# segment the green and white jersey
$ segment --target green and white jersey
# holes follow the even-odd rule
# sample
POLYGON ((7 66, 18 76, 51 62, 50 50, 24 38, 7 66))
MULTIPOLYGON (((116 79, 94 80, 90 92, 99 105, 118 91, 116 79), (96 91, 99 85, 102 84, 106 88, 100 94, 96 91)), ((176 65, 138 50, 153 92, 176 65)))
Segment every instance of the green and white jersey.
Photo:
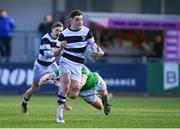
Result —
POLYGON ((86 91, 93 88, 93 86, 94 88, 97 83, 98 83, 99 79, 98 76, 95 72, 91 72, 88 68, 84 66, 82 70, 82 74, 87 76, 87 79, 85 84, 80 91, 81 92, 86 91))
MULTIPOLYGON (((107 87, 105 82, 100 76, 98 73, 94 73, 98 76, 98 80, 97 84, 93 85, 95 84, 91 85, 94 86, 90 88, 92 89, 87 90, 89 89, 80 92, 79 96, 80 94, 80 98, 81 96, 86 102, 91 103, 97 102, 96 101, 98 98, 97 94, 101 94, 107 90, 107 87)), ((87 85, 86 85, 82 88, 87 87, 87 85)))

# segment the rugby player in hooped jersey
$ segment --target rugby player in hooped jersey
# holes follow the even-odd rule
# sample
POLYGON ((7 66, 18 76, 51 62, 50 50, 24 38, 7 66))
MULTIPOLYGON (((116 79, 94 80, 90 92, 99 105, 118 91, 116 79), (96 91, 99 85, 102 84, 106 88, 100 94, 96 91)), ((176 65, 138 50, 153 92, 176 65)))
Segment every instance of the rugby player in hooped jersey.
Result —
POLYGON ((27 105, 32 95, 36 93, 39 89, 40 88, 39 81, 42 76, 55 70, 59 69, 59 67, 55 61, 55 58, 60 55, 60 54, 64 48, 67 42, 65 41, 64 41, 60 43, 59 42, 58 38, 61 32, 62 30, 63 32, 63 24, 59 22, 55 22, 57 23, 54 23, 50 32, 46 34, 42 37, 40 46, 39 53, 38 57, 34 64, 33 71, 33 83, 31 87, 25 92, 21 106, 21 113, 24 114, 28 114, 27 105))
MULTIPOLYGON (((62 83, 62 87, 58 89, 58 96, 57 105, 58 103, 57 110, 56 121, 59 123, 63 123, 64 121, 63 115, 63 111, 62 107, 65 102, 68 92, 70 89, 77 90, 77 91, 82 88, 82 85, 80 84, 81 80, 82 68, 84 63, 85 57, 85 51, 88 44, 92 45, 96 44, 91 32, 87 27, 83 26, 83 16, 80 10, 75 10, 70 13, 71 25, 68 27, 63 31, 62 32, 59 37, 59 41, 61 42, 65 40, 67 41, 67 44, 60 58, 59 63, 60 70, 61 72, 60 79, 62 83)), ((91 55, 95 58, 102 56, 104 53, 99 47, 97 51, 97 52, 91 55)), ((78 96, 78 94, 76 95, 74 96, 78 96)))

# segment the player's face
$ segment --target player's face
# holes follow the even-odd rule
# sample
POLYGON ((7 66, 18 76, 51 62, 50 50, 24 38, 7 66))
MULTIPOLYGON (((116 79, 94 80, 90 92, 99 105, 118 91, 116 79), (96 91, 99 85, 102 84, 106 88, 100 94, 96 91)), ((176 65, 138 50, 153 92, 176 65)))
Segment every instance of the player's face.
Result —
POLYGON ((62 31, 63 31, 63 27, 56 27, 52 29, 52 34, 54 38, 58 38, 62 31))
POLYGON ((81 28, 83 24, 83 16, 81 15, 77 16, 75 16, 72 20, 72 24, 71 24, 74 29, 77 30, 81 29, 81 28))

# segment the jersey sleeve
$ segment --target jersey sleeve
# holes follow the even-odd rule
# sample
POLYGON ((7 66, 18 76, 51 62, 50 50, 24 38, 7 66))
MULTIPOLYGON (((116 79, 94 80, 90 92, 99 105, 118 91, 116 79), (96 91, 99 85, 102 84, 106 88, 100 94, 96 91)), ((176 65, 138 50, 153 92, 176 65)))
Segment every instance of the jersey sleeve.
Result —
POLYGON ((44 38, 41 40, 40 52, 41 54, 48 58, 55 56, 54 55, 54 54, 51 49, 51 42, 48 40, 50 39, 44 38))
POLYGON ((43 50, 47 50, 51 49, 51 45, 49 44, 51 44, 49 40, 47 38, 43 38, 42 40, 41 38, 41 44, 40 49, 43 50))
POLYGON ((61 33, 58 39, 58 41, 56 45, 57 48, 60 48, 61 47, 62 41, 66 40, 65 39, 64 35, 61 33))
POLYGON ((89 44, 94 44, 95 43, 95 39, 94 38, 91 31, 89 30, 88 34, 87 35, 87 40, 89 44))

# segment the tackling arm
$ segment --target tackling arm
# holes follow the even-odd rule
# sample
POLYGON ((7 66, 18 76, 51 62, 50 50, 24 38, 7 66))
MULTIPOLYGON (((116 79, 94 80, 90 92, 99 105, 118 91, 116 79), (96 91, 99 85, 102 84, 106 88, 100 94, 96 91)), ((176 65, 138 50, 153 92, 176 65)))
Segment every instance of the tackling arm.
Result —
POLYGON ((52 79, 56 76, 54 72, 53 73, 49 73, 45 75, 42 77, 41 78, 39 82, 39 85, 42 85, 46 83, 47 81, 52 79))

